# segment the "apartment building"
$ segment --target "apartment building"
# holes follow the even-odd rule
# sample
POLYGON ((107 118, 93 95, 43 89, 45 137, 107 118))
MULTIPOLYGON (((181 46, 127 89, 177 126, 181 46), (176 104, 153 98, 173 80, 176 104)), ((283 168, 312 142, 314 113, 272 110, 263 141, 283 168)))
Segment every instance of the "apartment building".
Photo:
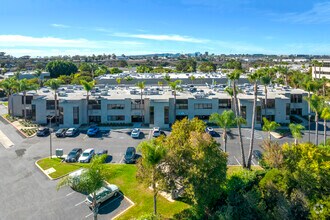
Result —
MULTIPOLYGON (((174 92, 167 87, 148 87, 142 91, 142 101, 139 88, 99 85, 91 92, 88 103, 86 93, 81 86, 67 86, 61 87, 58 91, 58 120, 61 127, 78 127, 83 124, 91 123, 102 124, 118 124, 143 123, 151 127, 155 126, 163 128, 168 128, 178 119, 186 117, 190 119, 197 117, 203 120, 207 121, 212 113, 221 113, 225 110, 234 109, 232 99, 224 90, 226 85, 204 86, 182 85, 182 91, 176 93, 176 101, 174 97, 174 92)), ((258 91, 256 127, 261 127, 262 117, 266 117, 279 123, 290 123, 290 114, 296 114, 302 116, 307 115, 308 104, 303 98, 308 93, 300 89, 295 89, 279 86, 273 86, 268 88, 267 108, 267 116, 265 109, 265 97, 263 86, 259 86, 258 91)), ((25 106, 23 94, 15 94, 10 97, 9 106, 15 116, 23 116, 25 111, 28 118, 40 124, 47 124, 50 117, 55 115, 55 106, 54 93, 47 88, 43 88, 37 91, 31 91, 27 93, 25 106)), ((248 121, 245 127, 250 127, 252 123, 251 117, 253 109, 253 88, 251 84, 246 83, 239 86, 241 92, 238 95, 238 101, 242 117, 248 121)))

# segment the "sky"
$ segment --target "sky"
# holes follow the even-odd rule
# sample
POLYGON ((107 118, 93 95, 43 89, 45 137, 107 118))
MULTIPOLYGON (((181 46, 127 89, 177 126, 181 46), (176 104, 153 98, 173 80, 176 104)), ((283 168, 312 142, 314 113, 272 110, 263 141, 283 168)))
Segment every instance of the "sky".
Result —
POLYGON ((165 0, 0 0, 0 50, 14 56, 28 55, 33 56, 74 55, 122 54, 129 55, 161 53, 183 53, 206 52, 218 54, 307 54, 330 55, 330 1, 312 0, 165 0))

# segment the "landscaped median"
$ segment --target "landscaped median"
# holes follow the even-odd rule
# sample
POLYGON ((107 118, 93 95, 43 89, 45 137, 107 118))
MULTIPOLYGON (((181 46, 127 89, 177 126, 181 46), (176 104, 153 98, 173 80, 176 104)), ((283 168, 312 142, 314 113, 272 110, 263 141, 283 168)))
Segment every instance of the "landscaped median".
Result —
MULTIPOLYGON (((143 185, 137 181, 136 176, 137 168, 135 165, 117 164, 110 164, 106 165, 111 177, 106 181, 110 183, 117 185, 126 197, 130 198, 135 205, 117 217, 116 219, 128 219, 135 218, 144 214, 148 214, 152 213, 153 209, 153 192, 148 188, 143 185)), ((52 179, 57 179, 67 175, 72 172, 81 168, 89 166, 89 164, 73 163, 69 163, 61 162, 61 159, 57 158, 45 158, 37 161, 36 164, 46 175, 45 170, 51 170, 55 171, 47 175, 52 179)), ((158 211, 163 217, 167 218, 171 218, 175 214, 180 212, 190 206, 180 201, 171 202, 161 196, 159 196, 157 200, 158 205, 157 207, 158 211)))

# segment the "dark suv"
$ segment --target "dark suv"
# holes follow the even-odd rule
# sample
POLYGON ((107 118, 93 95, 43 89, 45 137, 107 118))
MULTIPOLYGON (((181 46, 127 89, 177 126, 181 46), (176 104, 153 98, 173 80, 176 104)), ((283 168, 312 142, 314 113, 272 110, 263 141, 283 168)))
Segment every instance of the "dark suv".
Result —
POLYGON ((46 136, 50 134, 50 129, 47 127, 42 127, 38 128, 37 132, 37 136, 46 136))
POLYGON ((136 149, 133 147, 128 147, 124 156, 124 162, 128 164, 133 163, 137 162, 136 161, 136 149))
POLYGON ((75 149, 71 150, 71 152, 70 152, 65 160, 67 162, 77 162, 79 157, 80 157, 81 153, 82 153, 82 149, 80 148, 73 148, 75 149))
POLYGON ((57 130, 55 134, 57 138, 58 137, 65 137, 65 134, 67 130, 68 129, 62 128, 58 130, 57 130))

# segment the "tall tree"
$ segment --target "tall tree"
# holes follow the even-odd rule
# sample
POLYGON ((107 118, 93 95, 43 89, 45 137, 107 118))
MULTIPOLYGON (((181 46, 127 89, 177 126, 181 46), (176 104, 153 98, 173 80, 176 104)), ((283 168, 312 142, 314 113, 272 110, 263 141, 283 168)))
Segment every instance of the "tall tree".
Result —
POLYGON ((140 162, 139 170, 138 171, 139 176, 138 174, 139 179, 148 184, 151 184, 153 190, 154 210, 154 215, 157 215, 157 195, 159 190, 158 189, 157 182, 161 180, 161 176, 158 174, 161 173, 160 166, 159 166, 161 162, 164 158, 166 154, 166 149, 163 145, 162 141, 161 141, 157 139, 150 139, 152 140, 141 142, 138 147, 138 148, 142 153, 142 158, 140 162))
MULTIPOLYGON (((228 79, 230 79, 232 84, 233 94, 235 110, 235 114, 237 118, 241 116, 240 113, 240 109, 238 105, 236 80, 239 80, 241 73, 241 71, 239 70, 234 70, 233 72, 227 75, 228 77, 228 79)), ((237 123, 238 130, 239 140, 241 152, 242 161, 242 165, 245 169, 246 165, 245 156, 243 144, 241 129, 241 125, 238 120, 237 123)))
POLYGON ((251 83, 253 83, 254 87, 254 95, 253 104, 252 121, 251 131, 250 144, 248 157, 247 168, 250 169, 251 165, 253 148, 254 140, 255 124, 256 118, 256 114, 257 96, 257 90, 258 88, 257 83, 259 79, 260 81, 260 77, 262 73, 262 70, 257 70, 257 71, 249 75, 248 78, 251 83))
POLYGON ((272 121, 267 120, 267 118, 263 117, 263 124, 264 122, 262 129, 264 131, 268 132, 268 137, 270 141, 271 139, 271 132, 275 130, 279 127, 280 127, 280 124, 276 123, 278 122, 272 121))
POLYGON ((95 81, 90 82, 84 81, 86 80, 81 80, 80 83, 83 87, 86 92, 86 102, 87 102, 86 106, 86 110, 87 114, 86 113, 87 119, 86 117, 87 123, 88 125, 89 123, 89 115, 88 111, 89 99, 89 93, 93 88, 95 84, 95 81))
MULTIPOLYGON (((311 96, 311 92, 317 91, 316 90, 316 85, 315 81, 311 81, 313 80, 309 77, 305 77, 303 82, 302 85, 304 89, 308 92, 308 100, 310 100, 311 96)), ((309 143, 311 140, 310 136, 311 122, 311 109, 310 102, 308 101, 308 137, 309 143)))
POLYGON ((315 145, 318 145, 318 128, 319 116, 321 113, 324 105, 324 101, 323 98, 317 95, 313 94, 310 99, 307 99, 307 101, 308 101, 312 111, 315 113, 315 145))
POLYGON ((177 81, 169 82, 169 86, 171 89, 174 96, 174 122, 176 119, 176 99, 177 93, 178 91, 182 91, 182 87, 180 86, 181 82, 181 80, 175 80, 177 81))
POLYGON ((88 194, 92 194, 92 198, 93 202, 91 207, 93 212, 94 220, 98 220, 97 219, 99 204, 97 203, 96 196, 97 191, 103 187, 104 183, 110 176, 108 169, 106 169, 104 162, 107 156, 97 156, 93 158, 89 167, 85 168, 85 171, 81 174, 78 182, 73 179, 73 177, 67 176, 61 179, 57 185, 57 190, 65 186, 72 186, 80 192, 84 192, 88 194))
POLYGON ((23 93, 23 97, 24 113, 24 118, 26 121, 26 95, 27 91, 34 90, 35 90, 39 87, 38 86, 37 84, 30 84, 27 79, 23 79, 18 81, 18 92, 22 92, 23 93))
POLYGON ((71 75, 72 73, 76 73, 78 70, 77 66, 74 63, 66 61, 58 60, 54 60, 56 61, 51 61, 46 65, 46 69, 50 74, 50 76, 51 78, 55 78, 61 75, 71 75))
POLYGON ((224 148, 224 152, 227 152, 227 135, 228 129, 229 129, 234 126, 237 122, 236 121, 235 113, 231 110, 226 110, 221 113, 222 114, 214 113, 210 115, 209 121, 216 124, 220 127, 222 128, 223 132, 222 136, 223 140, 224 148))
POLYGON ((289 128, 293 137, 294 137, 295 141, 295 145, 299 144, 298 143, 298 140, 302 138, 302 134, 301 130, 305 129, 306 128, 302 125, 300 124, 296 124, 292 123, 289 126, 289 128))
POLYGON ((60 87, 60 85, 64 82, 58 79, 51 79, 47 81, 46 81, 45 85, 49 86, 52 89, 54 93, 55 109, 55 119, 57 125, 58 123, 58 106, 57 95, 57 91, 60 87))
POLYGON ((327 105, 322 109, 321 116, 321 117, 324 121, 323 125, 324 127, 324 133, 323 144, 326 145, 327 133, 327 120, 330 120, 330 106, 328 105, 327 105))
POLYGON ((267 86, 270 85, 272 78, 271 74, 270 73, 269 69, 265 69, 263 74, 260 78, 260 81, 261 83, 264 87, 265 99, 263 104, 264 106, 265 112, 265 116, 267 119, 267 102, 268 96, 267 98, 268 92, 267 86))
POLYGON ((136 85, 140 90, 140 103, 142 106, 141 113, 142 119, 142 123, 144 123, 144 106, 143 95, 143 91, 145 88, 145 82, 143 81, 139 81, 139 83, 138 81, 136 85))
POLYGON ((2 88, 6 94, 8 99, 8 105, 7 107, 8 111, 8 115, 12 115, 13 117, 13 110, 14 106, 12 101, 11 103, 10 97, 13 93, 17 92, 18 86, 18 81, 13 77, 9 78, 8 78, 2 81, 0 81, 0 88, 2 88), (12 112, 10 110, 11 108, 12 112))

